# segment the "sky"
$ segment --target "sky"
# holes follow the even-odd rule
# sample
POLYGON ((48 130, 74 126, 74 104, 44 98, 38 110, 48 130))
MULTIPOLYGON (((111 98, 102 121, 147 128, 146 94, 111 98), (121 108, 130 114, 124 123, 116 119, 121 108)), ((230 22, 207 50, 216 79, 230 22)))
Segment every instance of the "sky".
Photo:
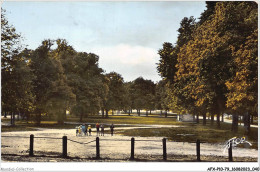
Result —
POLYGON ((162 43, 167 42, 176 43, 181 20, 185 17, 193 16, 198 19, 201 13, 206 9, 205 1, 144 1, 140 2, 132 1, 111 1, 92 2, 82 1, 75 2, 69 1, 59 2, 41 1, 29 1, 25 2, 7 1, 3 1, 2 6, 6 11, 6 15, 8 20, 24 38, 23 43, 31 49, 37 48, 44 39, 55 39, 59 38, 64 39, 76 50, 81 52, 94 53, 99 56, 99 66, 104 69, 106 73, 114 71, 122 75, 125 81, 131 81, 141 76, 145 79, 151 80, 155 82, 161 80, 156 68, 159 59, 158 50, 162 48, 162 43))

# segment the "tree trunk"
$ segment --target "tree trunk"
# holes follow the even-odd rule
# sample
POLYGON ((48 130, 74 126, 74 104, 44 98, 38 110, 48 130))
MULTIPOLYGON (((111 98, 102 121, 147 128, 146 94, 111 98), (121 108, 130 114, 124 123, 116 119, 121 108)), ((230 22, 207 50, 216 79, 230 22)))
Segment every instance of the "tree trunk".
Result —
POLYGON ((30 114, 27 112, 25 114, 27 123, 29 123, 30 118, 30 114))
POLYGON ((199 114, 197 114, 196 117, 196 123, 199 124, 199 114))
POLYGON ((211 125, 213 125, 214 121, 214 114, 211 114, 211 125))
POLYGON ((10 124, 13 125, 13 116, 12 112, 8 113, 10 114, 10 124))
POLYGON ((62 113, 64 113, 62 115, 63 119, 62 117, 63 121, 63 124, 66 119, 67 121, 67 115, 66 111, 68 110, 64 109, 62 113))
POLYGON ((104 118, 104 109, 102 108, 101 110, 102 118, 104 118))
POLYGON ((129 109, 128 113, 129 117, 131 113, 131 109, 129 109))
POLYGON ((4 112, 4 118, 7 118, 7 112, 4 112))
POLYGON ((138 111, 138 116, 140 116, 140 110, 138 108, 137 113, 138 111))
POLYGON ((250 128, 250 115, 247 111, 244 115, 244 119, 243 117, 244 121, 245 134, 247 134, 245 135, 249 134, 251 129, 250 128))
POLYGON ((26 119, 25 118, 25 113, 23 111, 22 116, 22 120, 26 119))
POLYGON ((13 112, 13 121, 12 125, 15 125, 15 112, 13 112))
POLYGON ((150 116, 151 114, 151 109, 150 111, 150 116))
MULTIPOLYGON (((64 123, 64 115, 62 111, 60 113, 59 111, 57 122, 59 123, 57 124, 63 125, 64 123)), ((80 118, 80 122, 82 122, 83 118, 83 114, 81 114, 80 118)))
POLYGON ((220 114, 218 112, 217 117, 217 127, 220 128, 220 114))
POLYGON ((165 118, 167 118, 167 109, 165 112, 165 118))
POLYGON ((224 122, 224 114, 222 112, 222 117, 221 122, 224 122))
POLYGON ((160 116, 162 116, 162 109, 160 112, 160 116))
POLYGON ((51 120, 51 114, 48 114, 48 119, 51 120))
POLYGON ((238 131, 238 115, 237 114, 233 114, 232 117, 232 126, 231 131, 235 132, 236 134, 238 131))
POLYGON ((104 110, 106 111, 106 118, 108 118, 108 110, 104 110))
POLYGON ((251 114, 251 119, 250 120, 252 125, 253 123, 253 114, 251 114))
POLYGON ((41 123, 41 112, 38 112, 36 116, 36 125, 38 125, 38 127, 41 123))
POLYGON ((148 116, 148 111, 146 111, 146 116, 148 116))
POLYGON ((114 115, 114 110, 112 108, 112 115, 114 115))
POLYGON ((206 125, 206 113, 204 113, 203 116, 203 125, 206 125))

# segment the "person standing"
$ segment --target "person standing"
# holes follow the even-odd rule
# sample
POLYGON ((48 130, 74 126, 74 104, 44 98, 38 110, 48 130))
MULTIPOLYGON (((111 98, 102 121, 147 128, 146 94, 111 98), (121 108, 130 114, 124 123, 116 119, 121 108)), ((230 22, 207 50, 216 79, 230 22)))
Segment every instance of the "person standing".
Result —
POLYGON ((78 136, 79 131, 79 127, 77 125, 76 130, 76 136, 78 136))
POLYGON ((83 135, 82 134, 82 125, 80 125, 79 128, 78 133, 79 131, 79 136, 83 135))
POLYGON ((91 125, 88 125, 89 136, 91 136, 91 125))
POLYGON ((110 127, 111 132, 111 136, 113 136, 114 128, 113 122, 112 125, 110 127))
POLYGON ((86 137, 86 128, 85 124, 82 124, 82 131, 86 137))
POLYGON ((100 124, 98 123, 96 123, 96 125, 97 137, 100 133, 99 132, 100 124))
POLYGON ((103 135, 104 137, 104 124, 102 124, 101 127, 101 137, 103 135))

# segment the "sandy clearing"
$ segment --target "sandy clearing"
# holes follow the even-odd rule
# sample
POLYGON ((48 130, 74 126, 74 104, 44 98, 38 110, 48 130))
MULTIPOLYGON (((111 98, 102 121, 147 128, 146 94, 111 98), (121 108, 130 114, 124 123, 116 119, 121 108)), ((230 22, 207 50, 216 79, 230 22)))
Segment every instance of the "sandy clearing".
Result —
MULTIPOLYGON (((47 154, 52 154, 59 155, 62 151, 62 141, 61 139, 64 135, 68 137, 68 155, 72 157, 89 158, 96 156, 96 145, 95 141, 96 137, 96 133, 92 131, 92 136, 85 136, 79 137, 75 136, 75 129, 40 129, 37 131, 26 131, 6 132, 2 133, 2 136, 20 136, 28 138, 2 137, 2 143, 1 148, 2 154, 17 154, 28 155, 29 143, 29 135, 33 133, 35 137, 48 137, 61 138, 58 139, 35 138, 34 145, 34 150, 36 155, 47 154), (79 144, 89 142, 92 141, 94 142, 87 144, 79 144), (69 140, 77 141, 78 143, 73 142, 69 140)), ((113 136, 107 134, 104 136, 100 136, 100 155, 102 158, 121 159, 126 159, 130 157, 131 137, 129 136, 124 136, 116 134, 113 136)), ((162 137, 135 137, 135 155, 144 155, 151 156, 162 155, 162 137)), ((167 141, 167 155, 196 155, 196 144, 194 143, 181 142, 167 141)), ((201 155, 206 155, 221 156, 228 157, 228 152, 223 153, 223 144, 215 144, 201 143, 201 155)), ((240 148, 234 148, 233 153, 233 157, 245 157, 258 158, 258 152, 256 149, 240 148)), ((138 127, 124 127, 123 129, 132 129, 138 127)), ((143 126, 148 128, 150 126, 143 126)), ((115 129, 121 129, 119 127, 115 129)))

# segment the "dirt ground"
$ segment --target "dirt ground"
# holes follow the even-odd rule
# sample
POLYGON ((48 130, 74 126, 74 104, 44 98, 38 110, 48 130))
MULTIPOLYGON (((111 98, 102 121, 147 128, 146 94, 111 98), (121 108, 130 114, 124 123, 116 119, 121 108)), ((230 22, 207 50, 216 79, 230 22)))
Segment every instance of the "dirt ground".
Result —
MULTIPOLYGON (((131 161, 129 160, 131 149, 131 137, 117 134, 113 136, 107 134, 104 136, 100 136, 100 160, 95 159, 96 155, 96 134, 94 131, 91 136, 83 136, 79 137, 75 135, 75 129, 40 129, 37 131, 30 131, 8 132, 2 133, 1 147, 2 161, 35 162, 68 162, 72 161, 74 162, 99 161, 106 162, 131 161), (67 135, 68 141, 68 158, 65 159, 60 157, 62 152, 62 137, 67 135), (30 134, 34 134, 34 157, 29 157, 29 138, 30 134)), ((162 137, 135 137, 135 161, 162 161, 163 157, 162 156, 163 151, 162 146, 162 137)), ((185 162, 196 161, 196 144, 194 143, 181 142, 167 141, 167 161, 176 162, 185 162)), ((201 143, 201 161, 217 161, 228 162, 228 151, 224 152, 223 144, 215 144, 201 143)), ((240 148, 234 148, 233 153, 234 161, 245 162, 249 161, 252 162, 256 162, 258 157, 258 152, 256 149, 240 148)))

